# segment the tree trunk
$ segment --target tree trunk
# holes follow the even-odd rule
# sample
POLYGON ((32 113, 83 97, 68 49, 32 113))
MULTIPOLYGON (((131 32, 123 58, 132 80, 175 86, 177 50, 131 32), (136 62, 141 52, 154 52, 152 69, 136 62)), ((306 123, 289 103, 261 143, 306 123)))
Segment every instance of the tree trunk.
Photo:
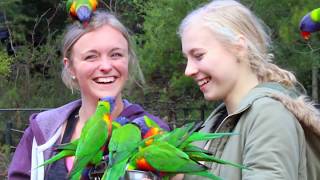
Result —
POLYGON ((314 102, 318 103, 318 70, 319 72, 318 66, 313 66, 312 69, 312 98, 314 102))

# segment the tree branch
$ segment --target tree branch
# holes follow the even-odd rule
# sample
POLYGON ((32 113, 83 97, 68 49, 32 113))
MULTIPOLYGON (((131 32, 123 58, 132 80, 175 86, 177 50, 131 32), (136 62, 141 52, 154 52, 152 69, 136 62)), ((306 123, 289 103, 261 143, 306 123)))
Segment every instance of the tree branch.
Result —
POLYGON ((13 36, 7 20, 6 13, 7 12, 3 11, 4 21, 9 34, 10 47, 12 50, 15 57, 17 56, 16 51, 13 44, 14 44, 13 41, 13 36))

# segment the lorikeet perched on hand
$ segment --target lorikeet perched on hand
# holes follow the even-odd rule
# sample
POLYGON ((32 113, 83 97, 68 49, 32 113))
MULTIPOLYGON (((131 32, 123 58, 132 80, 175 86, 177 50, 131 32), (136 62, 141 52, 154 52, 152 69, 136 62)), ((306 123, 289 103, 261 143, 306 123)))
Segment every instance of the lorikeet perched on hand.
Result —
POLYGON ((316 8, 318 9, 315 9, 303 17, 300 23, 299 28, 300 26, 301 35, 305 40, 309 40, 312 32, 313 33, 319 31, 320 31, 320 8, 316 8))
POLYGON ((68 0, 66 4, 67 11, 68 11, 70 15, 73 19, 78 20, 85 26, 89 23, 92 13, 92 12, 96 10, 98 4, 98 0, 68 0))

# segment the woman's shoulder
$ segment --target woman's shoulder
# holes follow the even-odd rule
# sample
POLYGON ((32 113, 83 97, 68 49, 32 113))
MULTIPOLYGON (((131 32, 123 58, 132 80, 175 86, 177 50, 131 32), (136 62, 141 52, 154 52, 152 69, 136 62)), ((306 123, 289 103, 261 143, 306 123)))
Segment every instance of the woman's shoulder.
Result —
POLYGON ((34 132, 35 136, 38 134, 43 136, 43 141, 44 141, 52 136, 61 126, 69 117, 72 112, 81 105, 81 101, 80 100, 76 100, 56 108, 50 109, 42 112, 36 113, 31 115, 29 120, 30 124, 29 125, 33 132, 34 132))
POLYGON ((72 113, 74 109, 78 108, 81 104, 81 100, 75 100, 77 101, 73 101, 59 107, 50 109, 37 113, 31 115, 30 120, 35 120, 39 122, 42 121, 51 121, 51 119, 54 119, 58 117, 67 117, 72 113))
POLYGON ((249 108, 248 113, 251 117, 255 117, 255 119, 259 119, 259 117, 264 118, 268 118, 270 122, 271 121, 277 121, 282 118, 282 121, 291 121, 292 119, 296 120, 295 116, 287 109, 283 103, 277 100, 267 96, 258 99, 252 103, 251 107, 249 108))
POLYGON ((297 133, 302 135, 302 128, 299 122, 292 112, 287 109, 281 102, 274 99, 270 97, 264 97, 255 101, 245 114, 244 113, 242 122, 249 132, 253 132, 262 131, 259 133, 267 133, 266 130, 271 134, 275 132, 280 133, 286 133, 287 131, 293 134, 297 133))

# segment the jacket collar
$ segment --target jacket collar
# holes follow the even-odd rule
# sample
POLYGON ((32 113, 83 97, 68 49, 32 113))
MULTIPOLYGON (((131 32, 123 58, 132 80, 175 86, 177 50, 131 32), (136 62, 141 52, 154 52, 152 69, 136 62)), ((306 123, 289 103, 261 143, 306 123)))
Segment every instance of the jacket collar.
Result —
POLYGON ((35 137, 38 145, 44 144, 48 139, 54 135, 59 128, 69 117, 72 112, 81 105, 81 100, 76 100, 58 108, 53 109, 35 114, 31 116, 30 121, 31 127, 35 137))
MULTIPOLYGON (((289 89, 278 83, 274 82, 268 82, 266 83, 262 83, 258 85, 251 90, 249 92, 240 102, 238 107, 234 113, 228 115, 223 121, 229 118, 236 117, 240 116, 241 114, 251 107, 254 102, 259 99, 263 97, 267 97, 271 95, 272 94, 281 94, 288 95, 294 98, 298 97, 298 95, 297 91, 293 89, 289 89)), ((221 114, 223 114, 227 113, 226 107, 224 103, 222 103, 212 112, 203 126, 204 126, 203 131, 208 132, 210 132, 213 125, 217 122, 220 117, 221 119, 221 114)))

